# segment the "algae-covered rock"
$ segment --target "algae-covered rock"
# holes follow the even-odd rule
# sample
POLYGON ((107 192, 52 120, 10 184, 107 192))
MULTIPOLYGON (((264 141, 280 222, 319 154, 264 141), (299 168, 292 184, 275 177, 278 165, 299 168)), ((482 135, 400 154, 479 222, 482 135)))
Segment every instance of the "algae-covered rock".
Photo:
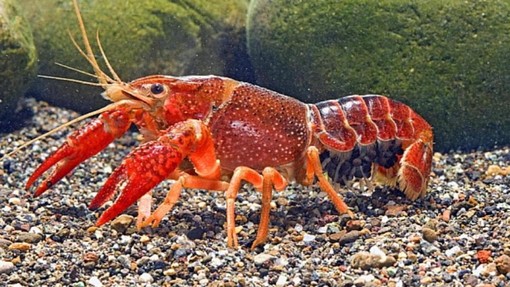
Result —
MULTIPOLYGON (((235 0, 219 0, 215 1, 203 0, 152 0, 148 1, 128 0, 114 0, 108 1, 90 0, 79 2, 81 11, 90 39, 97 55, 101 56, 96 44, 96 31, 99 31, 100 40, 108 58, 116 71, 125 82, 139 77, 154 74, 182 75, 187 74, 217 74, 222 75, 244 69, 235 59, 236 53, 245 53, 244 37, 247 2, 235 0)), ((84 79, 94 82, 95 80, 55 65, 56 62, 88 71, 93 71, 71 42, 68 31, 81 44, 81 37, 71 0, 60 1, 52 0, 21 0, 33 27, 35 40, 40 52, 40 74, 46 75, 84 79)), ((57 82, 46 79, 39 79, 31 89, 31 93, 52 103, 72 108, 81 111, 89 111, 107 103, 100 98, 100 88, 87 88, 83 85, 65 82, 57 82)))
POLYGON ((21 14, 20 8, 16 0, 0 0, 0 118, 5 121, 15 111, 18 100, 24 95, 30 81, 35 74, 35 70, 36 54, 31 31, 28 24, 21 14))
POLYGON ((510 138, 510 41, 510 2, 501 0, 487 1, 442 0, 422 1, 386 0, 382 1, 356 0, 338 1, 334 0, 314 1, 253 0, 249 6, 247 30, 249 52, 260 84, 306 101, 316 101, 354 94, 378 93, 388 95, 410 105, 430 122, 435 129, 437 149, 490 147, 495 144, 510 144, 510 138))

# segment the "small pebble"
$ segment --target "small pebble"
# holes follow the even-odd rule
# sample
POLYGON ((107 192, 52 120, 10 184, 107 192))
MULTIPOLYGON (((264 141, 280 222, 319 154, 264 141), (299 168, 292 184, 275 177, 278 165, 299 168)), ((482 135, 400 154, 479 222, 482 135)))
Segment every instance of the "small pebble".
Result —
POLYGON ((99 278, 98 278, 94 276, 89 278, 88 283, 94 287, 102 287, 103 285, 99 278))
POLYGON ((32 245, 28 243, 20 242, 22 243, 12 243, 8 248, 9 250, 13 250, 26 251, 30 250, 32 245))
POLYGON ((424 239, 429 242, 432 243, 437 240, 438 237, 437 232, 429 228, 425 227, 423 228, 422 229, 422 234, 424 239))
POLYGON ((308 242, 312 242, 314 241, 316 237, 315 235, 310 235, 312 234, 305 233, 303 237, 303 242, 310 243, 308 242))
POLYGON ((496 267, 499 273, 505 275, 509 273, 510 273, 510 256, 506 255, 502 255, 498 257, 494 260, 496 267))
POLYGON ((16 269, 15 265, 11 262, 0 260, 0 274, 8 274, 15 270, 16 269))
POLYGON ((288 278, 285 274, 280 274, 280 276, 279 276, 275 285, 278 287, 282 287, 286 286, 288 278))
POLYGON ((139 276, 139 280, 137 280, 141 283, 152 283, 154 280, 152 276, 148 273, 144 273, 139 276))
POLYGON ((145 235, 142 235, 140 238, 140 242, 144 244, 148 243, 151 240, 149 236, 145 235))
POLYGON ((114 219, 111 223, 112 228, 116 230, 116 231, 120 233, 124 233, 134 220, 133 216, 132 216, 125 214, 121 214, 121 215, 114 219))
POLYGON ((265 253, 261 253, 256 255, 253 257, 254 262, 256 265, 260 265, 272 259, 273 257, 274 256, 265 253))

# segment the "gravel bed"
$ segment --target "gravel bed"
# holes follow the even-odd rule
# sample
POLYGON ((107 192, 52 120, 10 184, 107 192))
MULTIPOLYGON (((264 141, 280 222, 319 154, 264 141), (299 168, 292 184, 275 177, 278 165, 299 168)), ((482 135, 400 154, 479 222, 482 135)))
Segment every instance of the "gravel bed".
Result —
MULTIPOLYGON (((98 155, 79 166, 74 172, 36 199, 24 187, 26 180, 42 160, 62 143, 69 128, 33 145, 11 157, 0 160, 0 283, 11 286, 306 286, 510 286, 510 147, 467 153, 434 154, 434 167, 428 195, 423 199, 413 202, 406 200, 400 191, 378 187, 373 194, 367 194, 354 188, 344 193, 347 202, 358 217, 354 220, 338 214, 326 196, 316 188, 289 187, 287 191, 275 194, 272 204, 270 242, 252 252, 248 247, 255 236, 258 225, 260 205, 259 195, 247 186, 239 195, 236 206, 239 239, 242 246, 235 250, 227 248, 225 236, 225 202, 222 194, 187 189, 170 215, 163 220, 159 228, 137 231, 132 222, 137 210, 133 206, 114 221, 98 228, 93 225, 103 209, 92 213, 86 206, 112 171, 137 143, 138 134, 132 131, 98 155)), ((0 135, 0 154, 4 154, 23 142, 75 117, 76 113, 28 99, 24 110, 34 114, 26 122, 23 128, 0 135)), ((161 200, 170 184, 166 182, 156 188, 155 201, 161 200)))

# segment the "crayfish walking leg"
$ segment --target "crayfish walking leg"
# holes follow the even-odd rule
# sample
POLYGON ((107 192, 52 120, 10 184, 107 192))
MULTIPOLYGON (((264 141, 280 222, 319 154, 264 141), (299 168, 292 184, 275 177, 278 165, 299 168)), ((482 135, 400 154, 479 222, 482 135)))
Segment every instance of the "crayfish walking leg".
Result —
POLYGON ((259 227, 256 238, 252 245, 252 249, 264 242, 267 238, 269 223, 270 204, 272 196, 272 190, 274 185, 275 190, 280 191, 284 190, 288 183, 286 179, 277 171, 274 168, 268 167, 263 170, 262 175, 250 168, 246 167, 237 167, 234 172, 228 189, 226 193, 227 207, 227 243, 229 247, 238 247, 238 241, 235 229, 235 200, 241 185, 242 180, 249 182, 258 190, 262 192, 262 207, 259 227))
POLYGON ((335 207, 340 214, 346 213, 352 218, 354 218, 354 214, 350 211, 348 207, 343 200, 337 193, 333 187, 325 177, 321 164, 318 149, 314 146, 310 146, 307 151, 307 159, 306 172, 307 182, 311 182, 315 176, 317 177, 319 186, 328 196, 333 203, 335 207))

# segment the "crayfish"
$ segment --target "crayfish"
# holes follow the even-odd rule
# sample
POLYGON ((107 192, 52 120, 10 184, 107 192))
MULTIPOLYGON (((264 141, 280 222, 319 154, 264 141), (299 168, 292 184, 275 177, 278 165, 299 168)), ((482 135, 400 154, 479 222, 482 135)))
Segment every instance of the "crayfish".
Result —
POLYGON ((101 151, 113 141, 124 135, 134 124, 143 136, 143 143, 131 151, 106 181, 90 204, 90 209, 95 210, 120 192, 113 205, 104 211, 97 222, 99 226, 113 219, 138 200, 139 207, 137 227, 157 226, 178 200, 183 189, 192 188, 220 191, 226 196, 228 246, 234 247, 238 245, 235 229, 235 200, 243 182, 251 183, 261 195, 261 212, 259 228, 252 248, 267 240, 271 199, 273 190, 280 191, 293 181, 306 186, 316 182, 328 196, 339 213, 353 214, 333 186, 347 184, 352 181, 369 179, 401 189, 410 200, 425 195, 430 174, 433 151, 433 134, 431 126, 408 106, 381 95, 351 96, 310 105, 295 99, 255 85, 219 76, 193 76, 179 77, 155 75, 140 78, 130 82, 123 82, 114 71, 107 59, 98 39, 98 46, 111 75, 101 70, 90 45, 76 0, 73 0, 85 47, 85 51, 73 40, 77 48, 94 69, 98 82, 104 89, 103 96, 112 101, 112 104, 74 120, 64 126, 94 115, 100 115, 69 135, 65 143, 39 166, 28 180, 25 188, 30 189, 44 173, 54 167, 49 174, 35 187, 35 196, 39 196, 85 160, 101 151), (151 214, 151 189, 166 179, 175 180, 160 206, 151 214))

